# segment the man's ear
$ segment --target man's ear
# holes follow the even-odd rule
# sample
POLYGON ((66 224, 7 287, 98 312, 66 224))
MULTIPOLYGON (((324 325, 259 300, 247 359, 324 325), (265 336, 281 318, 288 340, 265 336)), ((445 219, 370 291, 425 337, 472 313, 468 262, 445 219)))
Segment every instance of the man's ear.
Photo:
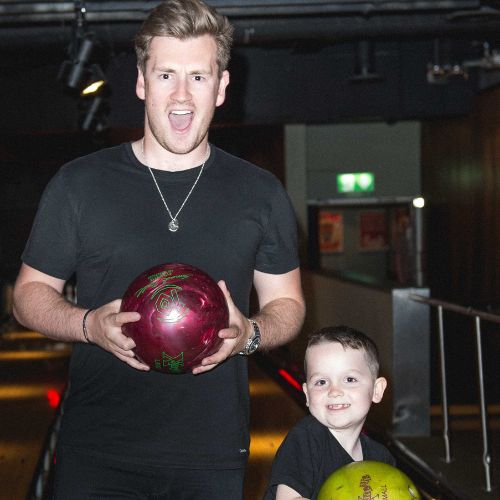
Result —
POLYGON ((308 395, 307 384, 305 383, 303 383, 302 386, 303 391, 306 397, 306 406, 309 407, 309 399, 308 395))
POLYGON ((225 100, 226 94, 226 89, 229 84, 230 79, 230 75, 228 71, 227 70, 223 71, 223 72, 219 82, 216 101, 216 107, 222 105, 225 100))
POLYGON ((136 95, 137 95, 139 99, 144 100, 145 98, 145 81, 144 76, 141 69, 138 66, 137 71, 138 69, 138 74, 136 84, 136 95))
POLYGON ((374 384, 374 390, 372 398, 372 402, 377 403, 379 403, 382 399, 385 390, 387 386, 387 381, 384 377, 380 377, 378 378, 377 378, 374 384))

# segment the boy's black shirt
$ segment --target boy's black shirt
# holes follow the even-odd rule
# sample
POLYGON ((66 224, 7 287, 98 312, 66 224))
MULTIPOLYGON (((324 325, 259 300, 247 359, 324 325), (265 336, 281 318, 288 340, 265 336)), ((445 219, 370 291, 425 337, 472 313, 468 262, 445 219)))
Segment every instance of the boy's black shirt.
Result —
MULTIPOLYGON (((264 500, 274 500, 276 496, 276 491, 279 484, 284 484, 292 488, 305 498, 315 500, 321 486, 331 473, 342 466, 354 461, 332 434, 329 429, 312 416, 308 415, 301 420, 290 431, 278 450, 272 466, 271 476, 264 500)), ((380 461, 395 466, 395 460, 386 447, 361 433, 360 437, 364 460, 380 461)))

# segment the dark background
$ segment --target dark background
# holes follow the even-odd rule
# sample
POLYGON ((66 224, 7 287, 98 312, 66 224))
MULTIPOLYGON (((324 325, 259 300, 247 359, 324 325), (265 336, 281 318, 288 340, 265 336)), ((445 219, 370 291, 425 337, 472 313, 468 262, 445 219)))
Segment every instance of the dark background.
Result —
MULTIPOLYGON (((433 296, 496 312, 500 307, 500 177, 500 2, 467 0, 399 1, 330 1, 222 0, 208 2, 229 16, 236 29, 233 56, 230 64, 231 82, 226 103, 218 110, 211 134, 212 142, 276 173, 284 182, 284 127, 288 124, 329 124, 354 122, 418 120, 422 125, 421 152, 422 193, 426 199, 426 280, 433 296)), ((28 1, 5 1, 0 4, 0 280, 12 284, 20 264, 20 256, 42 191, 48 180, 65 161, 102 147, 140 137, 144 110, 134 91, 136 72, 132 39, 147 11, 159 2, 149 1, 36 2, 28 1), (91 59, 104 69, 108 82, 103 102, 89 131, 81 131, 81 124, 93 101, 69 95, 58 75, 63 62, 71 59, 69 49, 76 39, 75 22, 83 3, 86 9, 84 30, 95 34, 96 44, 91 59)), ((473 350, 473 336, 457 327, 455 362, 459 366, 463 350, 473 350)))

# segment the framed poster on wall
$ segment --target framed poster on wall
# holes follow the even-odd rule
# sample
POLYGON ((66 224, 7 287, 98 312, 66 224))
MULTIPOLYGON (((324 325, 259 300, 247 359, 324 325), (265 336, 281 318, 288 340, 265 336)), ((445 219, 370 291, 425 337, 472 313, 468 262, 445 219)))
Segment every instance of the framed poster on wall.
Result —
POLYGON ((383 251, 387 250, 389 246, 388 237, 387 219, 385 210, 368 210, 359 212, 359 232, 358 249, 361 251, 383 251))
POLYGON ((318 225, 319 233, 319 249, 322 254, 337 253, 342 253, 344 250, 344 231, 343 216, 341 213, 333 212, 326 210, 320 210, 319 213, 318 225))

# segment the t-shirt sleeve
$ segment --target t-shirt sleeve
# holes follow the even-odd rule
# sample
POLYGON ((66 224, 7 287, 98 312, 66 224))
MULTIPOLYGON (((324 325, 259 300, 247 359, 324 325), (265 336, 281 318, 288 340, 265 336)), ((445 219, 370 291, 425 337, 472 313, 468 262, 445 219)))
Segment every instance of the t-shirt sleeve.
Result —
POLYGON ((393 466, 397 466, 396 461, 394 457, 386 447, 382 444, 372 439, 367 436, 362 435, 363 443, 364 447, 364 451, 366 455, 364 460, 374 460, 386 463, 393 466))
POLYGON ((313 472, 312 468, 313 460, 310 455, 312 450, 310 445, 305 438, 305 432, 297 432, 297 429, 292 429, 279 448, 274 459, 267 492, 264 500, 270 500, 275 499, 278 485, 283 484, 288 486, 304 497, 311 498, 312 493, 311 486, 311 479, 313 476, 313 472))
POLYGON ((397 467, 397 463, 395 458, 394 457, 387 448, 383 447, 383 461, 386 463, 395 467, 397 467))
POLYGON ((32 267, 51 276, 61 279, 67 280, 75 270, 77 251, 77 241, 78 237, 75 206, 71 199, 69 189, 65 181, 64 168, 54 176, 45 189, 40 202, 29 237, 22 256, 23 262, 32 267))
POLYGON ((264 235, 256 260, 256 269, 259 271, 272 274, 283 274, 292 270, 299 266, 298 250, 297 245, 297 222, 294 210, 288 195, 282 185, 276 179, 276 188, 271 200, 269 217, 266 223, 264 235))

